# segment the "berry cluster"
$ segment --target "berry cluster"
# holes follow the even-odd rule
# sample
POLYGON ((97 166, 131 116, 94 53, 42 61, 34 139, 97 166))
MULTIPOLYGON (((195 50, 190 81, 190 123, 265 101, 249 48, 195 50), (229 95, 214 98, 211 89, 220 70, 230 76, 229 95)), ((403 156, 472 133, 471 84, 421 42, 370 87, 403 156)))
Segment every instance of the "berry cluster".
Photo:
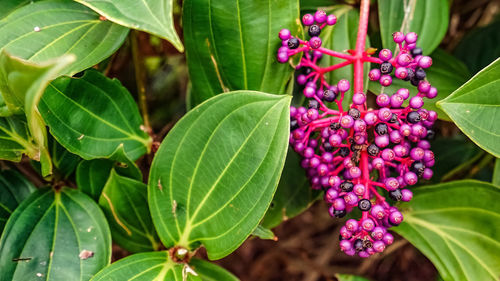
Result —
POLYGON ((292 36, 289 30, 281 29, 279 36, 283 43, 277 54, 278 61, 285 64, 291 56, 302 52, 303 56, 297 68, 302 72, 297 78, 297 83, 303 86, 303 93, 307 99, 307 107, 290 107, 291 123, 290 145, 303 157, 301 165, 305 170, 313 189, 324 190, 324 200, 330 205, 329 212, 332 217, 342 218, 356 207, 362 212, 361 220, 349 219, 340 231, 340 247, 346 254, 367 257, 383 250, 395 240, 386 228, 399 225, 403 219, 402 213, 395 207, 390 206, 389 201, 411 201, 413 193, 407 188, 416 184, 419 178, 430 179, 433 173, 430 167, 434 166, 434 156, 428 140, 435 136, 431 128, 437 117, 436 112, 422 108, 424 103, 423 98, 434 98, 438 92, 425 78, 425 69, 432 65, 431 57, 422 56, 422 50, 416 47, 417 35, 413 33, 404 34, 400 32, 394 33, 394 40, 399 47, 394 56, 390 50, 384 49, 379 52, 379 58, 371 57, 372 52, 363 51, 361 59, 352 51, 347 54, 322 48, 320 36, 323 27, 336 24, 336 17, 319 10, 314 15, 306 14, 301 21, 308 27, 310 40, 306 41, 292 36), (402 88, 391 95, 381 94, 376 99, 377 109, 367 109, 365 93, 355 92, 352 97, 352 104, 345 111, 342 105, 345 95, 350 89, 350 82, 342 79, 335 85, 330 85, 325 78, 325 74, 357 61, 376 63, 381 67, 369 71, 370 80, 378 80, 384 86, 390 86, 393 77, 407 81, 418 88, 418 94, 410 98, 410 90, 402 88), (324 54, 345 59, 342 63, 322 68, 316 64, 324 54), (380 194, 385 191, 390 200, 380 194), (337 106, 336 111, 326 105, 337 106))

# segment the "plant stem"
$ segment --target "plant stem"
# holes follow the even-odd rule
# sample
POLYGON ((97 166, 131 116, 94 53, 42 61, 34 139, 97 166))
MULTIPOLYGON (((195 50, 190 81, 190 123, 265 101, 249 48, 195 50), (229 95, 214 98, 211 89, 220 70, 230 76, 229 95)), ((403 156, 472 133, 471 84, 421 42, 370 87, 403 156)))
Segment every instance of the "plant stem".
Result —
POLYGON ((136 81, 138 93, 138 97, 140 109, 142 114, 145 128, 147 133, 151 133, 151 129, 149 119, 146 90, 145 84, 146 78, 146 74, 144 68, 143 60, 141 56, 138 44, 138 31, 132 29, 131 34, 131 47, 133 59, 135 74, 136 81))
POLYGON ((370 0, 362 0, 360 7, 360 17, 356 44, 354 66, 354 93, 359 93, 363 92, 363 55, 365 51, 365 45, 368 25, 370 0))

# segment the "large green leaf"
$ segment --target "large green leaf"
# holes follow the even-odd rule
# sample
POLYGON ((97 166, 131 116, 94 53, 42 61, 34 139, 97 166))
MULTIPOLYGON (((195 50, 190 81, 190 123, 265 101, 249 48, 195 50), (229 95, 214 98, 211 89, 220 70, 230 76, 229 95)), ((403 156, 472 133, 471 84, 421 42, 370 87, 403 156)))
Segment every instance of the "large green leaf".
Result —
POLYGON ((35 2, 32 0, 0 0, 0 7, 1 5, 0 14, 0 19, 1 19, 5 17, 10 13, 23 6, 30 3, 31 2, 35 2))
POLYGON ((22 201, 28 197, 36 189, 31 182, 30 182, 17 172, 13 170, 6 170, 4 171, 0 171, 0 233, 1 233, 8 219, 12 213, 22 201))
POLYGON ((100 62, 116 51, 123 43, 128 33, 128 29, 108 21, 99 19, 99 15, 83 5, 68 0, 47 0, 30 4, 16 10, 0 21, 0 49, 5 49, 11 54, 33 62, 42 62, 59 57, 65 54, 74 54, 78 60, 64 68, 63 73, 73 74, 88 68, 100 62))
POLYGON ((318 9, 323 9, 326 7, 330 7, 330 6, 338 4, 338 0, 300 0, 300 6, 301 12, 309 12, 313 13, 318 9))
POLYGON ((291 97, 248 91, 237 91, 214 97, 191 111, 180 120, 164 140, 154 159, 151 169, 149 181, 149 202, 155 226, 162 241, 167 248, 176 245, 191 249, 202 243, 206 248, 210 259, 222 258, 238 247, 258 225, 270 203, 278 182, 285 159, 289 132, 289 108, 291 97))
MULTIPOLYGON (((467 81, 471 76, 469 71, 463 62, 438 47, 431 55, 433 60, 433 64, 430 68, 426 70, 426 78, 438 91, 438 96, 433 99, 425 99, 425 103, 424 107, 427 109, 437 111, 439 119, 450 121, 452 120, 440 109, 436 105, 437 102, 447 97, 467 81)), ((391 95, 401 88, 405 88, 410 90, 410 95, 415 96, 418 92, 417 88, 413 86, 409 82, 394 78, 391 86, 387 87, 382 87, 378 81, 369 81, 369 90, 376 94, 384 93, 391 95)))
POLYGON ((148 32, 170 41, 181 53, 184 49, 182 43, 175 30, 173 18, 172 0, 150 0, 146 1, 130 0, 122 0, 118 1, 112 0, 74 0, 84 5, 104 16, 109 20, 127 27, 148 32))
POLYGON ((39 151, 36 145, 32 142, 33 140, 29 134, 26 122, 18 117, 13 116, 11 117, 0 117, 0 159, 18 162, 21 160, 23 154, 25 154, 32 158, 36 158, 39 154, 39 151))
POLYGON ((500 87, 500 58, 494 62, 475 75, 475 76, 445 99, 436 104, 447 114, 459 128, 480 147, 497 157, 500 157, 500 126, 497 125, 500 118, 500 96, 497 91, 500 87))
POLYGON ((102 191, 113 169, 119 174, 138 181, 142 181, 142 174, 140 170, 134 162, 124 156, 123 149, 116 151, 110 159, 103 159, 85 160, 81 161, 76 170, 76 181, 78 188, 96 201, 98 201, 102 191))
POLYGON ((397 31, 408 32, 416 32, 418 35, 417 45, 423 49, 424 54, 430 54, 439 44, 445 35, 448 27, 449 17, 449 4, 447 0, 411 0, 407 1, 397 0, 378 0, 378 9, 380 24, 381 37, 384 48, 394 50, 396 46, 393 40, 392 34, 397 31), (405 26, 402 25, 406 19, 405 26))
POLYGON ((64 179, 68 179, 73 173, 82 159, 78 156, 70 152, 60 145, 57 141, 52 138, 49 138, 50 155, 51 155, 54 166, 57 170, 57 173, 64 179))
MULTIPOLYGON (((337 23, 333 26, 326 26, 321 33, 321 38, 323 41, 323 47, 340 52, 344 52, 355 49, 359 22, 359 13, 357 9, 347 5, 337 5, 325 10, 326 12, 335 14, 338 18, 337 23)), ((336 70, 326 74, 327 82, 331 85, 337 85, 338 81, 345 78, 351 82, 351 88, 345 95, 343 104, 346 109, 352 102, 353 84, 353 68, 352 64, 336 70)), ((325 67, 340 63, 346 61, 343 59, 324 55, 320 62, 320 66, 325 67)), ((368 87, 368 73, 370 68, 369 64, 364 64, 364 79, 365 83, 364 88, 368 87)), ((370 41, 368 37, 366 39, 366 47, 370 47, 370 41)))
POLYGON ((147 186, 140 181, 121 176, 114 170, 112 170, 99 199, 99 204, 103 210, 109 222, 113 239, 118 244, 122 247, 131 252, 141 252, 158 250, 160 243, 153 225, 147 201, 147 186))
POLYGON ((238 281, 239 279, 235 276, 221 267, 212 263, 199 259, 193 259, 190 261, 190 265, 195 272, 199 275, 202 281, 238 281))
MULTIPOLYGON (((435 163, 432 169, 434 173, 430 182, 437 183, 449 177, 450 173, 455 174, 457 170, 461 170, 466 165, 470 165, 477 162, 479 157, 483 156, 483 151, 471 141, 461 134, 452 138, 439 137, 434 141, 432 143, 432 151, 436 154, 435 163)), ((426 184, 424 180, 424 184, 426 184)))
POLYGON ((37 191, 25 200, 14 212, 8 221, 0 242, 0 268, 2 268, 2 280, 59 280, 63 281, 72 280, 88 280, 102 268, 109 264, 111 256, 111 236, 105 217, 95 202, 79 191, 67 188, 56 191, 50 188, 46 188, 37 191))
POLYGON ((72 55, 66 55, 41 63, 33 63, 10 55, 3 49, 0 53, 0 92, 8 108, 11 113, 25 113, 28 127, 32 138, 33 138, 39 152, 33 159, 40 161, 42 165, 42 175, 45 176, 51 173, 52 169, 52 163, 49 156, 46 129, 37 107, 43 93, 49 82, 62 74, 63 69, 73 62, 76 58, 72 55))
POLYGON ((116 262, 105 268, 90 280, 93 281, 114 281, 137 280, 171 281, 201 281, 201 279, 193 274, 186 271, 187 265, 173 262, 166 251, 161 252, 156 252, 140 253, 129 256, 116 262))
POLYGON ((500 250, 500 226, 498 222, 500 218, 500 189, 488 183, 477 181, 468 180, 466 181, 458 181, 432 186, 420 187, 414 190, 414 197, 411 202, 403 205, 405 221, 394 230, 407 239, 433 262, 443 279, 449 281, 471 280, 492 281, 497 280, 500 275, 500 260, 497 255, 500 250))
POLYGON ((192 107, 209 98, 220 93, 235 90, 254 90, 277 94, 284 94, 287 81, 291 78, 293 68, 286 64, 279 64, 276 59, 276 52, 281 45, 278 33, 283 28, 289 28, 294 35, 302 35, 302 30, 300 25, 299 0, 238 0, 234 1, 220 0, 185 0, 183 6, 183 22, 185 43, 190 76, 193 84, 193 89, 190 96, 192 107))
POLYGON ((466 63, 473 73, 476 73, 488 65, 497 58, 500 57, 500 31, 500 20, 497 19, 496 21, 487 26, 478 28, 473 30, 464 37, 456 48, 454 52, 455 55, 466 63))
POLYGON ((85 159, 108 158, 122 145, 127 156, 135 160, 150 150, 152 139, 143 131, 142 120, 136 104, 129 93, 118 80, 107 78, 97 71, 89 70, 80 78, 62 77, 50 83, 42 98, 39 107, 41 113, 51 132, 58 142, 71 152, 80 156, 85 159))
POLYGON ((290 148, 288 152, 285 164, 278 187, 271 204, 262 222, 262 225, 267 228, 272 228, 278 225, 283 221, 295 217, 305 210, 320 196, 321 192, 311 189, 309 181, 306 177, 304 169, 300 165, 300 156, 290 148))

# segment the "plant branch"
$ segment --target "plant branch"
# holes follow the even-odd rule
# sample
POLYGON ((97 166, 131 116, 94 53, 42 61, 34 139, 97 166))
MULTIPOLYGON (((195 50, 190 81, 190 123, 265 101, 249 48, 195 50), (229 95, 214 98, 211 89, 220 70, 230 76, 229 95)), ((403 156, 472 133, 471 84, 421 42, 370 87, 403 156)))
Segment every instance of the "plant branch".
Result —
POLYGON ((138 95, 139 104, 143 118, 144 124, 146 128, 146 133, 151 133, 151 129, 148 110, 146 88, 145 84, 146 80, 146 75, 143 62, 143 59, 140 53, 138 42, 138 31, 132 29, 131 34, 131 47, 133 59, 138 95))

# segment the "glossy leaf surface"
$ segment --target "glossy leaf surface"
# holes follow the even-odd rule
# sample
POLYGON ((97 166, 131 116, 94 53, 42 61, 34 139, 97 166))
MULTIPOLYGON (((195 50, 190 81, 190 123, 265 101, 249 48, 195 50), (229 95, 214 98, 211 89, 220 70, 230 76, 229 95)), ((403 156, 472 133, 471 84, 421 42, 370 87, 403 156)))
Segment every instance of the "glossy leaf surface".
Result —
POLYGON ((107 218, 110 225, 113 240, 122 247, 131 252, 140 252, 157 250, 159 246, 159 240, 153 225, 147 201, 147 187, 143 182, 118 175, 113 169, 111 172, 102 192, 99 200, 99 204, 103 210, 107 218))
POLYGON ((148 32, 170 41, 178 50, 182 52, 184 48, 175 30, 172 10, 173 0, 151 0, 147 1, 143 0, 122 0, 118 1, 112 0, 76 0, 76 2, 83 4, 107 18, 107 19, 123 26, 148 32))
POLYGON ((460 41, 459 45, 455 48, 454 53, 457 57, 464 61, 474 74, 476 73, 488 65, 497 58, 500 57, 500 31, 500 20, 497 20, 487 26, 475 29, 470 32, 460 41))
POLYGON ((20 118, 12 116, 10 117, 0 117, 0 159, 18 162, 20 161, 23 154, 25 154, 33 158, 36 158, 39 152, 37 146, 32 142, 33 140, 29 134, 26 122, 20 118))
POLYGON ((0 172, 0 232, 1 234, 7 220, 21 202, 28 197, 31 193, 35 191, 35 188, 32 183, 22 176, 19 172, 12 170, 5 170, 0 172))
POLYGON ((380 22, 380 29, 383 47, 391 50, 395 49, 396 45, 393 40, 392 34, 397 31, 401 31, 405 33, 414 32, 418 34, 417 46, 423 49, 424 54, 430 54, 439 44, 445 35, 448 27, 449 17, 449 4, 447 0, 411 0, 407 1, 395 0, 378 0, 378 10, 380 22))
POLYGON ((442 278, 447 281, 476 280, 497 280, 500 275, 500 261, 497 254, 500 250, 500 224, 497 223, 500 217, 500 189, 490 184, 478 181, 466 180, 468 181, 458 181, 431 186, 424 186, 414 189, 414 196, 411 202, 403 205, 404 222, 393 230, 406 238, 431 260, 438 270, 442 278))
POLYGON ((497 60, 482 70, 456 91, 445 99, 437 103, 438 105, 469 138, 482 148, 497 157, 500 157, 500 126, 497 125, 500 118, 500 95, 498 95, 498 90, 500 86, 500 59, 497 60))
POLYGON ((278 187, 271 204, 262 222, 263 227, 272 228, 278 225, 282 222, 292 218, 298 215, 308 208, 319 197, 322 192, 311 189, 309 181, 306 177, 304 169, 300 165, 300 157, 296 152, 289 148, 285 164, 278 187))
POLYGON ((167 252, 161 251, 163 252, 152 252, 135 254, 122 259, 108 266, 91 279, 91 281, 113 281, 136 280, 174 281, 202 281, 199 277, 189 274, 183 273, 184 266, 181 264, 174 263, 169 257, 167 252), (183 278, 183 274, 185 274, 185 278, 183 278))
POLYGON ((86 7, 76 2, 63 0, 48 0, 26 5, 16 10, 0 21, 0 48, 15 56, 34 62, 42 62, 59 57, 65 54, 74 54, 77 59, 71 64, 64 68, 63 72, 67 74, 73 74, 88 68, 100 62, 116 51, 123 43, 128 33, 128 29, 108 21, 100 19, 98 14, 86 7))
POLYGON ((238 281, 239 279, 235 276, 223 268, 215 264, 199 259, 191 259, 190 264, 191 268, 199 275, 202 281, 238 281))
POLYGON ((62 74, 64 68, 71 64, 76 58, 72 55, 67 55, 60 57, 41 63, 33 63, 10 55, 3 49, 0 53, 0 92, 11 114, 22 113, 26 115, 27 124, 31 135, 37 147, 38 154, 32 158, 42 163, 42 175, 45 176, 51 173, 52 169, 52 165, 48 151, 48 146, 45 125, 41 117, 37 107, 43 93, 49 82, 62 74))
POLYGON ((205 247, 211 260, 221 258, 233 251, 250 235, 264 215, 274 194, 285 159, 289 132, 289 114, 290 96, 280 96, 248 91, 238 91, 216 96, 191 111, 181 119, 165 138, 153 161, 149 181, 149 203, 155 225, 162 242, 167 248, 176 245, 192 248, 201 242, 205 247))
POLYGON ((281 44, 278 34, 283 27, 291 30, 293 35, 303 34, 300 24, 299 5, 299 0, 238 0, 234 1, 220 0, 186 0, 183 4, 183 22, 185 43, 190 77, 193 85, 190 104, 194 106, 215 95, 232 90, 254 90, 277 94, 285 94, 285 87, 287 82, 291 77, 293 69, 289 64, 278 64, 276 57, 276 53, 281 44))
POLYGON ((149 151, 152 140, 142 129, 142 121, 136 104, 129 93, 118 80, 109 79, 96 71, 91 70, 86 72, 84 76, 80 78, 61 77, 50 84, 42 98, 39 109, 52 134, 58 141, 62 145, 71 152, 80 156, 85 159, 108 158, 122 145, 126 155, 134 160, 149 151))
POLYGON ((97 205, 87 196, 76 190, 64 188, 59 191, 45 188, 37 191, 24 201, 13 213, 6 226, 0 242, 0 268, 2 268, 2 280, 59 280, 63 281, 72 280, 88 280, 96 273, 110 262, 111 254, 111 236, 105 217, 97 205))

